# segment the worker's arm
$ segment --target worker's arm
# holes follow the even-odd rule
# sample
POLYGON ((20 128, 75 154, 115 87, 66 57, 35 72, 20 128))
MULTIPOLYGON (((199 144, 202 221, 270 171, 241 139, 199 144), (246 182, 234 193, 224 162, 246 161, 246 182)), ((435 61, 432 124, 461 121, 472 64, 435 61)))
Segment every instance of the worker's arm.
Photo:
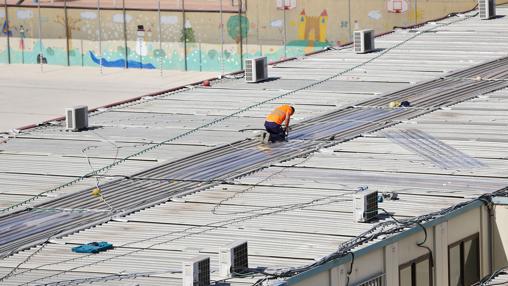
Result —
POLYGON ((288 111, 286 114, 285 125, 286 134, 289 130, 290 116, 291 116, 288 111))

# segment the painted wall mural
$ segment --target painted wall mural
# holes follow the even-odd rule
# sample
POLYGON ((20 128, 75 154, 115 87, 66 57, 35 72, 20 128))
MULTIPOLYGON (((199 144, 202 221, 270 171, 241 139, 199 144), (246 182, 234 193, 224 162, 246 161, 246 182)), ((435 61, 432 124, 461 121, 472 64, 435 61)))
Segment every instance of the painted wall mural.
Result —
POLYGON ((93 62, 98 65, 102 65, 104 67, 110 67, 123 68, 127 66, 131 68, 154 69, 156 68, 153 64, 149 63, 143 63, 139 61, 131 60, 130 60, 126 62, 125 59, 109 60, 105 58, 100 58, 91 51, 89 51, 90 56, 93 62))
POLYGON ((291 10, 296 8, 297 4, 297 0, 276 0, 277 9, 282 10, 291 10))
POLYGON ((39 35, 39 21, 37 9, 27 7, 8 7, 6 16, 4 7, 0 8, 0 63, 48 64, 121 68, 215 71, 235 71, 241 69, 243 59, 265 55, 272 61, 320 50, 328 46, 346 43, 351 40, 351 31, 363 28, 374 28, 377 34, 390 30, 395 26, 406 26, 444 16, 452 12, 463 11, 473 8, 474 0, 414 0, 424 1, 425 5, 413 5, 411 0, 383 0, 379 1, 365 0, 246 0, 248 9, 240 15, 236 12, 224 12, 222 22, 218 12, 192 12, 162 11, 160 17, 157 11, 141 11, 103 10, 99 12, 95 9, 68 9, 66 15, 63 9, 43 7, 41 11, 41 35, 39 35))
POLYGON ((249 30, 249 22, 248 17, 235 15, 230 17, 229 18, 227 22, 227 30, 228 34, 236 43, 240 43, 242 39, 247 37, 249 30))
POLYGON ((307 16, 304 9, 300 14, 300 17, 298 27, 298 40, 316 41, 321 42, 326 42, 327 36, 328 14, 325 8, 319 16, 307 16))
POLYGON ((409 4, 408 1, 404 0, 387 0, 386 2, 387 10, 388 12, 395 13, 403 13, 407 12, 409 8, 409 4))
POLYGON ((2 34, 5 36, 12 36, 12 31, 10 29, 9 24, 7 20, 5 20, 3 21, 2 30, 2 34))

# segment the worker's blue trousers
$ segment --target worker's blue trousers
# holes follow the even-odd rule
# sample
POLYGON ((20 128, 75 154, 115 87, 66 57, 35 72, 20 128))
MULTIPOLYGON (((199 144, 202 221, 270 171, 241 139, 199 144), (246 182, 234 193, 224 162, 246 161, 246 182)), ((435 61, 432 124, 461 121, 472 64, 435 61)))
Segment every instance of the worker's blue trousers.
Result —
POLYGON ((278 124, 274 122, 266 121, 265 122, 265 127, 267 132, 270 133, 270 140, 271 142, 284 141, 286 136, 286 135, 282 127, 278 124))

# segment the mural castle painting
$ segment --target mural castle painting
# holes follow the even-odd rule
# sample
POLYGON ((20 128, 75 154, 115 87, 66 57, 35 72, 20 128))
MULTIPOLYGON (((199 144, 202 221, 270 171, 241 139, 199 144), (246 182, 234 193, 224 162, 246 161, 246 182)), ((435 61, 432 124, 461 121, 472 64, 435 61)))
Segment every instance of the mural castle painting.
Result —
POLYGON ((302 10, 299 21, 298 30, 298 39, 303 40, 323 42, 327 41, 328 14, 325 8, 319 16, 307 16, 305 10, 302 10))

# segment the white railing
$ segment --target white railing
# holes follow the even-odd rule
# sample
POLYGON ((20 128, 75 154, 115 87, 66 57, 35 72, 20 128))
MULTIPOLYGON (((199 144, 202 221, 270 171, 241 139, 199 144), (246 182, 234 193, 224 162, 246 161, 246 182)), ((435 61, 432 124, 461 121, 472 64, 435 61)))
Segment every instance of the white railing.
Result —
POLYGON ((355 286, 383 286, 384 284, 384 273, 383 273, 362 282, 355 284, 355 286))

